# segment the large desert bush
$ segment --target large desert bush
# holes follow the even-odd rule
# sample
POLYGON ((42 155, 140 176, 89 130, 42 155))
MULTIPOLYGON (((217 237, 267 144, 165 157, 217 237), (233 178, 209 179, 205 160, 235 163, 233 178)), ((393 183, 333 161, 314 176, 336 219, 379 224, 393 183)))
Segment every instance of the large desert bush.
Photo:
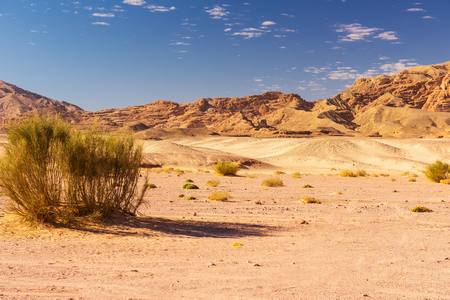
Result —
POLYGON ((439 182, 444 181, 444 182, 448 179, 450 179, 450 165, 446 163, 439 161, 437 161, 432 164, 428 165, 425 170, 425 173, 426 177, 430 179, 431 181, 439 183, 439 182))
POLYGON ((235 176, 237 173, 240 167, 240 164, 236 162, 219 162, 215 164, 214 168, 217 173, 223 176, 235 176))
POLYGON ((139 168, 142 156, 141 148, 130 138, 98 134, 93 132, 78 132, 59 119, 44 117, 32 117, 12 126, 8 132, 8 143, 5 147, 5 153, 0 162, 0 185, 3 191, 10 199, 11 208, 18 214, 29 220, 49 223, 62 222, 75 217, 92 214, 107 217, 116 212, 121 213, 134 214, 140 205, 147 188, 146 184, 138 191, 139 168))

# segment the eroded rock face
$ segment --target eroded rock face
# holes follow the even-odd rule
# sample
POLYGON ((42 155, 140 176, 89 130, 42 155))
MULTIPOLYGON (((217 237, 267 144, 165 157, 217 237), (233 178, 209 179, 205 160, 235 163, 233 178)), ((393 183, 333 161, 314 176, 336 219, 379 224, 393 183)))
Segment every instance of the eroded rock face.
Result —
POLYGON ((0 121, 3 126, 10 121, 36 111, 57 114, 70 121, 81 126, 97 126, 107 130, 126 128, 135 132, 140 132, 139 136, 156 138, 160 135, 175 136, 186 134, 213 134, 244 136, 267 136, 342 135, 390 136, 403 137, 434 136, 450 136, 450 63, 412 68, 391 76, 381 76, 359 79, 352 86, 336 96, 329 99, 312 102, 305 101, 299 95, 274 92, 244 97, 220 98, 204 98, 184 104, 161 100, 144 105, 115 109, 108 109, 95 112, 89 112, 69 103, 53 100, 0 81, 0 121), (172 133, 166 130, 179 130, 172 133))
POLYGON ((80 120, 84 112, 81 108, 72 104, 62 101, 56 101, 28 91, 0 80, 0 120, 3 125, 13 120, 19 119, 28 114, 35 113, 35 112, 46 113, 53 115, 59 115, 68 121, 77 122, 80 120))
POLYGON ((450 62, 442 64, 427 66, 414 67, 390 76, 384 75, 371 78, 366 78, 358 79, 352 86, 331 99, 338 104, 342 106, 347 106, 357 113, 379 105, 395 107, 407 107, 436 112, 450 112, 450 62))

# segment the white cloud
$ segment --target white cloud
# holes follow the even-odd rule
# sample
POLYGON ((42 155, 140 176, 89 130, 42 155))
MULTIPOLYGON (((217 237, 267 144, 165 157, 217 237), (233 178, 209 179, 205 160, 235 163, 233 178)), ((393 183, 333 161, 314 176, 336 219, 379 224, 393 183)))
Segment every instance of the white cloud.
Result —
POLYGON ((337 69, 332 71, 328 73, 327 77, 331 80, 353 80, 359 77, 360 76, 358 71, 350 67, 338 67, 337 69))
POLYGON ((377 35, 376 38, 383 40, 390 41, 394 41, 399 40, 398 36, 397 36, 396 32, 392 31, 385 31, 387 32, 383 32, 377 35))
POLYGON ((351 24, 347 24, 339 25, 337 30, 336 31, 336 32, 345 34, 340 38, 341 41, 350 42, 361 41, 366 40, 372 36, 377 32, 381 30, 381 29, 373 27, 374 28, 367 27, 362 25, 358 23, 353 23, 351 24))
POLYGON ((431 20, 436 19, 432 16, 428 15, 424 16, 423 15, 422 19, 427 20, 431 20))
POLYGON ((258 28, 248 27, 250 28, 245 28, 237 32, 235 32, 231 35, 236 36, 241 36, 245 38, 245 39, 249 39, 261 37, 265 32, 264 30, 258 28))
POLYGON ((110 23, 104 22, 93 22, 92 25, 101 26, 110 26, 110 23))
POLYGON ((147 3, 143 0, 123 0, 123 4, 126 4, 136 6, 141 6, 147 3))
POLYGON ((410 12, 425 12, 425 9, 417 7, 412 7, 414 8, 409 8, 405 11, 410 12))
POLYGON ((149 5, 145 7, 152 12, 168 12, 176 10, 176 7, 174 6, 166 7, 168 6, 154 5, 149 5))
POLYGON ((261 26, 264 27, 268 27, 276 25, 277 24, 273 21, 266 21, 262 22, 261 26))
POLYGON ((95 17, 110 18, 115 17, 115 14, 111 13, 94 13, 91 15, 95 17))
POLYGON ((304 72, 308 73, 317 74, 323 73, 329 70, 329 67, 306 67, 308 68, 304 68, 304 72))
POLYGON ((336 32, 344 34, 339 38, 340 41, 345 42, 369 41, 374 38, 387 41, 395 41, 400 40, 396 32, 392 31, 385 31, 381 28, 373 27, 368 27, 364 26, 359 23, 353 23, 351 24, 342 24, 337 26, 336 32))
POLYGON ((214 7, 210 9, 206 9, 206 11, 210 16, 213 19, 222 19, 229 15, 229 13, 224 7, 218 6, 214 6, 214 7))
POLYGON ((384 74, 390 74, 397 73, 406 69, 410 67, 417 66, 417 62, 413 59, 401 59, 396 62, 384 64, 379 67, 380 71, 384 74))

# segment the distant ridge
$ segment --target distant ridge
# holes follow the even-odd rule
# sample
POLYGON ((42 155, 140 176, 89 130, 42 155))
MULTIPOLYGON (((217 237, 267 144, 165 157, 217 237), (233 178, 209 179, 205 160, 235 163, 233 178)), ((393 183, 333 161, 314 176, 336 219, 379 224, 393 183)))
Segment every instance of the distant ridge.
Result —
POLYGON ((347 135, 403 137, 435 137, 450 136, 450 62, 436 65, 414 67, 392 75, 382 75, 371 78, 363 78, 356 80, 352 86, 332 98, 311 102, 307 102, 298 95, 273 92, 244 97, 218 98, 203 98, 193 102, 180 104, 173 102, 160 100, 144 105, 115 109, 108 109, 95 112, 89 112, 67 102, 53 100, 22 89, 0 80, 0 120, 3 126, 32 112, 43 112, 61 115, 64 119, 81 126, 95 124, 109 130, 126 128, 138 133, 140 138, 154 138, 187 134, 219 134, 223 135, 273 137, 284 136, 347 135))

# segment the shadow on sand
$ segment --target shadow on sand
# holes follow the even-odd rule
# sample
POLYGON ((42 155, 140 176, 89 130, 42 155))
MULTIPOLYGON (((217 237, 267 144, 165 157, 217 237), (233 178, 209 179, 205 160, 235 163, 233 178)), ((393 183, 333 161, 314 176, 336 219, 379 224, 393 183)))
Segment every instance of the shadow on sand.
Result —
POLYGON ((171 219, 163 218, 139 217, 116 217, 111 220, 100 225, 86 224, 77 224, 70 229, 97 234, 108 234, 120 236, 153 236, 162 234, 169 235, 174 235, 190 237, 202 237, 225 238, 237 237, 260 236, 265 236, 278 229, 278 227, 253 224, 241 223, 219 222, 171 219))

